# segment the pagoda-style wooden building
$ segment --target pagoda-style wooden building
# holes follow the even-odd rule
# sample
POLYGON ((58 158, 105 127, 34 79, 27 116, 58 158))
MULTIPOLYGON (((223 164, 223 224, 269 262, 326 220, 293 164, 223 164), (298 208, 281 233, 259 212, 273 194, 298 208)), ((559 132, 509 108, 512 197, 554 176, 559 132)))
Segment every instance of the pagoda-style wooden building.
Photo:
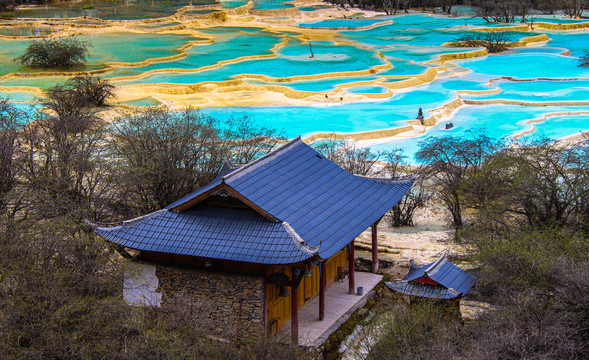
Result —
POLYGON ((343 276, 348 275, 350 293, 355 290, 354 263, 354 239, 371 225, 373 237, 373 271, 377 270, 376 227, 383 215, 405 195, 412 185, 413 179, 395 181, 354 176, 336 165, 297 138, 255 161, 242 166, 227 164, 211 183, 181 198, 163 209, 116 226, 95 228, 96 233, 113 243, 139 251, 141 260, 156 267, 156 274, 164 301, 179 293, 211 303, 210 317, 203 320, 215 323, 220 332, 237 324, 243 333, 277 333, 287 320, 291 319, 291 334, 293 342, 298 343, 298 311, 316 296, 320 297, 319 319, 323 319, 325 308, 325 289, 343 276))

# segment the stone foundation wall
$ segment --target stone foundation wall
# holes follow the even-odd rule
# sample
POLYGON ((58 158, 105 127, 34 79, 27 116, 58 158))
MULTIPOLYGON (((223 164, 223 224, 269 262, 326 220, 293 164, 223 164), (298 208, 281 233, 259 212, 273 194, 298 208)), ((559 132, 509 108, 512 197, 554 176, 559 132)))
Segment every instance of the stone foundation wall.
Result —
POLYGON ((260 336, 264 334, 264 292, 263 277, 228 273, 212 272, 187 268, 157 265, 156 276, 159 281, 159 290, 162 294, 162 308, 178 306, 186 315, 194 318, 193 322, 209 334, 235 341, 238 331, 240 338, 255 336, 260 336))

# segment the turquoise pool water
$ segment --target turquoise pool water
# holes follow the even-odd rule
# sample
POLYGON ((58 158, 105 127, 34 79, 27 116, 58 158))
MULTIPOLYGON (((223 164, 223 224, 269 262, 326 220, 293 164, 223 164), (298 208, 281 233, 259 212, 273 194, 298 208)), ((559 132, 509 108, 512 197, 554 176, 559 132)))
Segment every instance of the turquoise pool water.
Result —
POLYGON ((290 4, 254 4, 253 8, 256 9, 279 9, 294 8, 294 5, 290 4))
POLYGON ((353 93, 358 93, 375 94, 386 93, 388 89, 386 87, 380 86, 358 86, 347 89, 348 92, 353 93))
POLYGON ((172 27, 182 24, 178 22, 156 22, 154 23, 149 23, 141 24, 137 25, 141 28, 154 29, 159 29, 167 27, 172 27))
POLYGON ((0 35, 11 36, 45 36, 53 33, 59 31, 59 30, 46 26, 12 26, 10 27, 0 27, 0 35))
POLYGON ((234 1, 228 0, 230 1, 226 1, 220 0, 221 3, 224 8, 236 8, 240 6, 244 5, 248 2, 246 1, 234 1))
MULTIPOLYGON (((343 104, 335 97, 327 104, 316 103, 297 107, 276 106, 209 108, 202 110, 222 117, 248 112, 263 125, 285 129, 288 136, 318 132, 356 132, 392 128, 405 125, 406 120, 414 119, 420 106, 425 114, 461 96, 468 100, 523 101, 528 102, 589 101, 589 68, 578 68, 578 59, 589 47, 589 31, 559 31, 509 32, 514 39, 546 33, 551 41, 494 55, 446 62, 446 70, 436 60, 443 54, 477 50, 442 46, 474 28, 486 26, 508 26, 514 24, 489 24, 479 18, 416 14, 372 18, 336 19, 304 23, 286 30, 245 26, 241 27, 187 28, 186 34, 164 34, 126 30, 83 35, 81 39, 91 41, 89 65, 97 69, 109 62, 135 62, 177 54, 179 48, 198 38, 188 34, 191 29, 213 39, 212 43, 195 44, 183 58, 136 67, 117 67, 101 76, 108 78, 143 74, 154 69, 159 73, 131 80, 119 81, 115 85, 158 84, 169 86, 229 80, 248 73, 245 83, 274 85, 301 91, 327 93, 343 85, 357 102, 343 104), (394 95, 387 99, 372 100, 357 94, 380 94, 388 92, 382 85, 412 79, 433 67, 439 68, 439 77, 430 83, 413 88, 396 90, 394 95), (313 58, 308 43, 300 38, 304 27, 328 27, 356 29, 339 31, 334 41, 311 41, 313 58), (307 75, 323 75, 320 79, 290 82, 279 79, 307 75), (460 91, 479 91, 500 88, 497 94, 465 94, 460 91), (501 77, 520 79, 547 79, 522 82, 507 80, 488 82, 501 77), (363 30, 357 29, 389 20, 395 22, 363 30), (371 70, 389 61, 393 69, 371 70), (349 83, 372 81, 373 85, 353 86, 349 83), (269 58, 257 59, 247 58, 258 55, 277 55, 269 58), (355 70, 358 75, 337 75, 355 70), (169 69, 190 70, 181 74, 169 69), (259 79, 261 75, 270 77, 266 82, 259 79), (238 62, 221 64, 239 58, 238 62), (202 68, 212 65, 216 67, 206 70, 202 68)), ((444 122, 428 130, 426 136, 465 135, 470 131, 486 131, 493 137, 509 137, 531 127, 524 122, 551 112, 587 111, 589 106, 522 106, 495 104, 462 107, 453 114, 454 129, 444 130, 444 122)), ((94 9, 82 9, 90 0, 38 7, 24 12, 33 17, 64 18, 92 12, 92 16, 117 20, 113 22, 82 20, 106 26, 127 24, 118 20, 167 16, 190 2, 179 0, 129 1, 129 8, 117 6, 115 12, 112 1, 94 0, 94 9)), ((588 129, 587 116, 554 116, 547 121, 536 125, 536 132, 525 137, 562 137, 588 129)), ((20 66, 12 60, 24 51, 29 41, 0 39, 0 75, 18 72, 20 66)), ((30 86, 44 89, 65 81, 66 77, 6 77, 0 84, 5 87, 30 86)), ((411 156, 416 150, 421 137, 375 144, 375 151, 403 146, 411 156)), ((294 6, 291 2, 280 0, 256 0, 253 6, 259 9, 276 9, 294 6)), ((4 90, 0 97, 9 96, 12 101, 33 102, 36 98, 32 92, 4 90)), ((131 24, 132 29, 162 29, 180 24, 179 20, 167 20, 160 23, 131 24)), ((15 34, 35 32, 35 27, 0 27, 0 33, 15 34)), ((159 102, 147 96, 125 104, 136 106, 149 106, 159 102)), ((217 7, 233 7, 243 5, 246 1, 222 1, 217 7)), ((534 21, 572 22, 572 20, 537 16, 534 21)), ((314 5, 300 10, 313 11, 326 5, 314 5)), ((192 1, 193 5, 212 3, 212 0, 192 1)), ((188 10, 188 14, 214 10, 188 10)), ((193 94, 195 100, 207 94, 193 94)), ((468 12, 468 8, 453 9, 468 12)))
POLYGON ((329 5, 312 5, 314 6, 304 7, 299 7, 298 9, 301 11, 307 12, 319 10, 328 8, 332 7, 329 5))
POLYGON ((178 49, 189 42, 196 39, 189 35, 167 34, 137 33, 99 33, 91 35, 80 36, 79 39, 88 41, 92 45, 89 49, 90 56, 88 60, 88 64, 103 64, 107 62, 138 62, 147 59, 174 55, 179 53, 178 49))
POLYGON ((572 32, 562 33, 552 31, 546 33, 552 40, 546 45, 555 47, 564 48, 570 51, 572 56, 578 57, 583 55, 589 48, 589 32, 583 31, 576 31, 572 32))
POLYGON ((81 0, 83 1, 55 3, 29 8, 7 13, 10 16, 25 18, 40 18, 65 19, 84 16, 110 20, 123 20, 142 19, 162 17, 173 15, 180 8, 190 4, 197 5, 210 4, 214 3, 214 0, 126 0, 123 7, 120 3, 107 0, 81 0))
MULTIPOLYGON (((253 33, 241 33, 237 30, 232 31, 228 31, 216 36, 213 43, 198 44, 187 50, 186 49, 187 56, 179 59, 162 63, 155 63, 147 66, 128 69, 138 74, 147 71, 157 69, 195 69, 215 64, 221 61, 231 60, 240 57, 271 54, 270 49, 280 42, 281 40, 277 35, 269 33, 262 33, 258 31, 253 33)), ((112 77, 119 76, 116 72, 108 76, 112 77)))
POLYGON ((442 90, 445 83, 441 82, 417 87, 413 91, 398 94, 389 99, 349 104, 332 104, 303 107, 241 107, 207 108, 201 109, 206 113, 214 116, 225 117, 246 113, 252 115, 254 119, 262 125, 285 130, 287 136, 307 135, 317 132, 340 132, 347 133, 392 128, 405 125, 405 121, 415 118, 420 107, 424 109, 424 116, 428 116, 428 110, 439 107, 455 98, 454 94, 442 90))
POLYGON ((424 73, 429 67, 429 66, 416 62, 413 60, 408 60, 386 56, 386 53, 384 53, 387 59, 391 64, 394 68, 383 71, 379 74, 382 76, 399 76, 416 75, 424 73))
MULTIPOLYGON (((534 16, 534 21, 537 22, 560 23, 558 24, 575 23, 589 22, 589 19, 575 19, 565 18, 553 15, 536 15, 538 16, 534 16)), ((527 19, 527 22, 530 22, 530 19, 527 19)))
POLYGON ((256 9, 276 9, 293 8, 294 6, 295 5, 289 3, 290 0, 253 0, 253 8, 256 9))
POLYGON ((29 41, 23 40, 0 39, 0 75, 17 72, 21 66, 13 60, 19 56, 25 51, 29 41))
POLYGON ((301 23, 297 26, 308 28, 358 28, 373 25, 386 20, 387 19, 372 19, 338 19, 318 21, 317 22, 301 23))
POLYGON ((589 78, 589 68, 578 67, 578 59, 574 57, 548 53, 508 53, 499 55, 490 55, 485 57, 463 60, 456 60, 452 62, 478 73, 496 76, 509 76, 522 79, 545 78, 552 78, 556 79, 569 78, 589 78))
MULTIPOLYGON (((321 92, 333 90, 337 88, 337 85, 344 85, 348 83, 360 81, 355 77, 347 77, 341 78, 337 78, 324 80, 319 80, 301 81, 291 82, 287 84, 281 83, 270 83, 255 81, 249 81, 249 83, 258 84, 278 85, 283 86, 287 86, 292 89, 300 91, 321 92)), ((380 78, 376 76, 370 77, 362 77, 362 81, 369 80, 376 80, 380 78)))
POLYGON ((474 99, 481 100, 498 99, 517 100, 529 102, 543 102, 566 101, 585 101, 589 102, 589 81, 534 81, 526 82, 498 81, 492 84, 503 91, 496 94, 475 94, 463 95, 463 99, 474 99))
POLYGON ((545 122, 533 124, 536 128, 535 133, 523 137, 526 139, 539 139, 543 137, 551 139, 556 139, 576 134, 582 129, 589 129, 589 115, 577 115, 575 116, 562 116, 550 117, 545 122))
MULTIPOLYGON (((559 112, 570 112, 586 110, 586 107, 530 107, 506 105, 485 105, 483 106, 471 106, 460 109, 451 121, 455 127, 445 130, 445 122, 438 124, 428 131, 427 136, 439 137, 445 136, 466 137, 474 133, 486 132, 488 136, 495 138, 506 138, 509 142, 514 135, 532 126, 524 123, 528 120, 539 118, 546 113, 559 112)), ((575 134, 582 130, 589 129, 589 118, 586 114, 578 116, 566 116, 551 118, 543 123, 535 123, 537 131, 521 138, 527 140, 538 140, 546 137, 554 139, 575 134)), ((426 136, 392 141, 369 147, 374 151, 388 151, 398 148, 403 148, 406 154, 412 157, 419 149, 419 142, 424 140, 426 136)))
MULTIPOLYGON (((89 48, 89 55, 87 65, 90 67, 98 67, 103 66, 107 62, 136 62, 151 58, 170 56, 178 53, 177 49, 195 39, 189 35, 130 33, 121 32, 119 33, 101 33, 79 36, 78 38, 91 44, 89 48), (133 51, 129 51, 132 47, 133 51)), ((20 71, 21 65, 14 61, 14 59, 24 53, 30 41, 26 40, 0 39, 0 74, 6 74, 20 71)))
MULTIPOLYGON (((227 80, 236 75, 243 74, 265 75, 278 78, 288 76, 313 75, 362 70, 384 63, 376 54, 370 51, 344 45, 331 45, 319 44, 313 45, 314 58, 309 58, 309 45, 296 43, 280 49, 279 57, 250 60, 225 65, 217 69, 191 73, 160 73, 140 79, 121 82, 126 84, 147 83, 160 83, 191 84, 206 81, 220 81, 227 80)), ((226 50, 211 52, 198 52, 208 46, 193 49, 199 56, 191 56, 175 62, 176 67, 193 68, 216 63, 221 60, 236 58, 230 55, 232 51, 237 51, 242 56, 269 53, 269 49, 280 39, 276 37, 272 38, 272 42, 266 44, 265 51, 260 51, 263 44, 258 36, 254 46, 249 42, 244 42, 242 36, 236 39, 244 50, 240 51, 240 46, 232 46, 226 50), (199 64, 190 64, 191 59, 195 60, 199 64)), ((162 63, 140 68, 132 69, 138 72, 159 68, 170 68, 170 63, 162 63)), ((119 75, 115 73, 107 75, 112 77, 119 75)))
POLYGON ((10 101, 22 101, 29 102, 36 101, 38 97, 33 93, 32 92, 24 91, 12 91, 8 92, 4 91, 0 91, 0 99, 7 99, 10 101))

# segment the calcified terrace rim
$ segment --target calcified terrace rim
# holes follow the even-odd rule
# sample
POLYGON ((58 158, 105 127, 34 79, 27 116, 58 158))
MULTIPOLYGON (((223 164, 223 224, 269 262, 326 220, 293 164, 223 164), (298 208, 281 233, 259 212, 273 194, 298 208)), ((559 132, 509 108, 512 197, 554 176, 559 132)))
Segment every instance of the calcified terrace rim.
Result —
MULTIPOLYGON (((383 54, 358 43, 340 39, 337 30, 364 30, 392 24, 394 20, 384 20, 362 27, 297 27, 290 18, 286 24, 273 24, 271 17, 286 11, 293 17, 301 13, 297 7, 285 9, 254 9, 251 1, 246 4, 235 8, 221 8, 217 5, 186 6, 178 9, 174 15, 154 19, 132 20, 106 20, 95 18, 71 18, 62 20, 25 18, 17 19, 19 27, 47 25, 59 28, 61 32, 44 35, 24 36, 0 35, 1 39, 33 39, 68 36, 87 33, 125 32, 134 33, 157 33, 190 35, 197 38, 176 49, 177 54, 147 59, 135 62, 105 62, 105 68, 88 71, 68 72, 12 73, 0 77, 0 81, 18 77, 37 77, 70 76, 82 74, 103 74, 118 68, 134 68, 181 59, 187 56, 187 50, 197 45, 214 42, 214 36, 197 31, 221 25, 226 27, 259 28, 270 33, 290 32, 297 34, 290 36, 301 41, 330 41, 337 45, 346 45, 373 52, 384 63, 360 70, 280 77, 258 74, 235 74, 233 80, 200 82, 192 84, 150 83, 118 86, 119 95, 126 101, 150 96, 159 101, 177 108, 188 105, 203 106, 251 105, 256 106, 275 105, 276 96, 263 96, 267 93, 279 94, 286 105, 304 105, 335 102, 346 103, 390 98, 398 91, 404 91, 433 81, 442 73, 455 71, 460 67, 448 68, 444 62, 451 60, 473 58, 488 55, 485 49, 477 49, 461 52, 440 54, 436 59, 423 62, 431 67, 419 74, 395 76, 377 75, 394 67, 383 54), (334 90, 316 92, 297 90, 279 84, 309 80, 324 80, 364 75, 376 75, 377 79, 338 84, 334 90), (387 90, 382 93, 350 93, 346 90, 357 86, 381 86, 387 90), (140 27, 152 23, 178 23, 158 28, 140 27), (186 14, 195 10, 218 10, 207 14, 186 14), (270 84, 247 84, 248 79, 270 84), (223 13, 227 21, 219 21, 219 13, 223 13), (248 98, 241 93, 258 93, 248 98), (389 79, 399 80, 395 82, 385 82, 389 79), (202 96, 194 100, 194 95, 202 96)), ((460 93, 483 93, 502 91, 497 88, 488 90, 457 91, 458 97, 437 109, 429 110, 430 115, 422 125, 415 121, 406 121, 407 125, 393 128, 352 133, 314 133, 304 140, 309 142, 328 137, 361 140, 377 139, 402 135, 418 136, 441 120, 448 120, 457 109, 466 104, 526 104, 520 101, 506 100, 461 100, 460 93)), ((246 61, 279 57, 278 51, 288 44, 289 36, 283 34, 282 40, 271 48, 269 54, 246 56, 218 61, 213 64, 193 69, 152 69, 137 75, 109 78, 113 82, 142 79, 158 73, 192 74, 246 61)), ((589 22, 560 24, 536 22, 527 25, 475 28, 469 30, 482 31, 528 31, 536 29, 567 30, 589 29, 589 22)), ((522 46, 550 40, 545 33, 523 38, 511 45, 522 46)), ((0 86, 0 91, 30 91, 39 96, 43 95, 41 88, 22 86, 0 86)), ((327 15, 342 12, 337 8, 314 10, 319 15, 311 20, 318 21, 333 19, 327 15)), ((550 102, 545 105, 585 105, 589 102, 578 101, 574 102, 550 102)), ((529 119, 529 124, 545 120, 554 115, 549 114, 541 119, 529 119)), ((530 129, 523 131, 515 136, 522 136, 534 130, 533 124, 530 129)), ((14 21, 0 24, 3 27, 14 25, 14 21)), ((576 112, 572 115, 580 115, 586 112, 576 112)), ((522 81, 532 81, 541 79, 527 79, 522 81)), ((125 109, 129 105, 119 105, 125 109)), ((541 104, 534 101, 533 106, 541 104)))

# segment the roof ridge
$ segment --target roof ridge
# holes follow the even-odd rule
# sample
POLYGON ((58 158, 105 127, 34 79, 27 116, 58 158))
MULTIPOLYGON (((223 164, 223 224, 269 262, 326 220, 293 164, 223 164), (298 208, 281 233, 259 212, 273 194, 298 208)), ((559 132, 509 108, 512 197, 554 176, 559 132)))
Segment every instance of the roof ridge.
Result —
POLYGON ((359 178, 369 180, 390 184, 396 184, 407 183, 412 181, 416 178, 415 174, 411 174, 399 177, 400 178, 394 179, 383 177, 373 177, 365 175, 361 175, 353 174, 355 176, 359 178))
POLYGON ((318 251, 321 245, 316 246, 312 246, 305 242, 295 230, 291 226, 288 222, 281 222, 287 232, 293 239, 296 247, 303 252, 309 255, 315 255, 318 251))
POLYGON ((168 212, 168 210, 166 209, 161 209, 154 212, 134 218, 129 220, 123 221, 118 226, 108 227, 96 227, 96 230, 105 231, 109 231, 116 230, 132 226, 133 225, 140 222, 146 221, 154 217, 159 215, 164 212, 168 212))
POLYGON ((444 263, 448 260, 445 259, 446 253, 444 252, 444 253, 426 269, 424 271, 428 276, 432 276, 436 274, 444 263))
POLYGON ((251 170, 254 166, 258 165, 262 162, 276 155, 280 152, 295 144, 295 143, 302 142, 300 135, 295 138, 289 141, 283 145, 274 150, 255 160, 237 169, 236 169, 222 177, 222 180, 225 181, 232 177, 241 175, 245 174, 245 170, 251 170))

